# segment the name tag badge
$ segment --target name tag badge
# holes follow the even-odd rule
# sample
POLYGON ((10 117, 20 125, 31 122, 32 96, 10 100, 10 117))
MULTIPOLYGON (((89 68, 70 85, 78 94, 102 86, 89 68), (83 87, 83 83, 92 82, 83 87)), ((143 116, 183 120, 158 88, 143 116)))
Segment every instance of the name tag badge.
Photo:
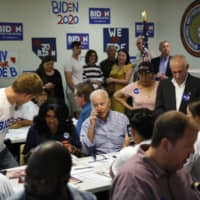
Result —
POLYGON ((133 94, 139 94, 139 88, 135 88, 133 92, 135 93, 133 94))
POLYGON ((184 94, 183 97, 184 102, 185 101, 189 101, 190 100, 190 96, 188 94, 184 94))

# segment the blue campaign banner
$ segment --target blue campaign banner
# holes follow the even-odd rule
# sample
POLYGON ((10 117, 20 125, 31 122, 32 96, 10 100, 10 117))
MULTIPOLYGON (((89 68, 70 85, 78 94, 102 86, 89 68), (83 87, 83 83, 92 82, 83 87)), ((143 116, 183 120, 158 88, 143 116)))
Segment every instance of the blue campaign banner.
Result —
POLYGON ((80 41, 82 46, 82 49, 89 49, 89 34, 87 33, 69 33, 66 35, 67 45, 67 49, 71 49, 71 43, 75 41, 80 41))
POLYGON ((54 57, 54 61, 57 61, 57 57, 56 44, 56 38, 32 38, 32 51, 42 60, 45 56, 49 55, 53 57, 54 57))
POLYGON ((130 62, 133 64, 135 64, 136 60, 136 56, 130 56, 130 62))
MULTIPOLYGON (((135 25, 135 37, 138 37, 143 35, 143 23, 141 22, 136 22, 135 25)), ((154 23, 152 22, 147 22, 147 37, 149 37, 153 38, 154 36, 154 23)))
POLYGON ((110 12, 110 8, 89 8, 89 24, 110 24, 110 20, 111 16, 110 12))
POLYGON ((21 23, 4 23, 0 22, 0 40, 23 40, 23 24, 21 23))
POLYGON ((128 28, 105 28, 103 29, 104 39, 104 52, 106 52, 107 47, 111 45, 112 45, 116 46, 117 52, 120 49, 127 49, 125 50, 129 51, 129 32, 128 28))

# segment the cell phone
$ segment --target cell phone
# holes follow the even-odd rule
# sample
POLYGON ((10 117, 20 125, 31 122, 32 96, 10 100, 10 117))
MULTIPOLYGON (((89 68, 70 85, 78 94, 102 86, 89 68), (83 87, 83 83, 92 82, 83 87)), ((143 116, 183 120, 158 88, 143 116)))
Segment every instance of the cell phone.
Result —
POLYGON ((129 124, 127 127, 127 132, 129 137, 132 137, 131 126, 129 124))

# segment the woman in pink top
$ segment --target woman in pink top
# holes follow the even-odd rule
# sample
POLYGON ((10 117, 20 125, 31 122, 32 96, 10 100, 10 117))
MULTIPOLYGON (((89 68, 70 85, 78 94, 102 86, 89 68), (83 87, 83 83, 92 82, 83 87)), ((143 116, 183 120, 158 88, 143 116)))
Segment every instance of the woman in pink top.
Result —
POLYGON ((118 91, 114 94, 115 99, 121 103, 123 105, 130 110, 132 110, 136 108, 147 108, 154 111, 155 107, 156 95, 157 89, 159 82, 158 82, 154 80, 153 81, 154 71, 150 63, 144 62, 142 62, 139 66, 138 74, 139 78, 139 80, 125 87, 118 91), (132 97, 132 106, 128 105, 126 101, 125 102, 124 97, 132 97))

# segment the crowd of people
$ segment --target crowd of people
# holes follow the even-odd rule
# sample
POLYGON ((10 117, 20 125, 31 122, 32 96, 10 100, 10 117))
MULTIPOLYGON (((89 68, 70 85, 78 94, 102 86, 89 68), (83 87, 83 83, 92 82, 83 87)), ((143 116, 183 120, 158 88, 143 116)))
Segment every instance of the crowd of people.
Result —
MULTIPOLYGON (((200 126, 200 79, 193 76, 188 72, 189 66, 184 55, 170 55, 170 43, 166 40, 159 43, 160 56, 154 57, 149 50, 147 57, 143 58, 143 38, 137 38, 138 53, 134 65, 130 61, 129 53, 125 49, 121 49, 116 53, 116 47, 111 45, 107 49, 107 58, 97 64, 98 60, 97 52, 91 49, 86 53, 85 64, 80 60, 81 50, 81 43, 77 41, 71 43, 72 55, 69 63, 65 63, 64 72, 67 86, 66 97, 60 72, 54 68, 54 59, 50 56, 45 56, 35 73, 25 73, 17 77, 11 86, 0 89, 0 117, 1 121, 0 132, 0 170, 17 166, 17 161, 9 151, 4 144, 4 138, 8 128, 20 128, 24 126, 30 126, 23 152, 27 165, 25 190, 21 193, 13 196, 11 200, 24 199, 26 195, 31 199, 51 199, 57 195, 60 200, 69 199, 96 199, 93 195, 75 190, 67 185, 69 179, 71 166, 71 154, 81 157, 114 152, 120 152, 110 169, 110 174, 113 180, 110 196, 111 200, 120 199, 156 200, 173 199, 200 199, 200 194, 195 186, 194 181, 200 181, 200 138, 199 134, 200 126), (31 185, 35 177, 41 178, 35 182, 41 182, 41 188, 31 185), (74 124, 72 118, 76 118, 78 123, 74 124), (56 181, 54 185, 48 182, 56 181)), ((4 176, 1 183, 8 187, 8 180, 4 176)), ((7 196, 12 196, 12 188, 7 196)))

